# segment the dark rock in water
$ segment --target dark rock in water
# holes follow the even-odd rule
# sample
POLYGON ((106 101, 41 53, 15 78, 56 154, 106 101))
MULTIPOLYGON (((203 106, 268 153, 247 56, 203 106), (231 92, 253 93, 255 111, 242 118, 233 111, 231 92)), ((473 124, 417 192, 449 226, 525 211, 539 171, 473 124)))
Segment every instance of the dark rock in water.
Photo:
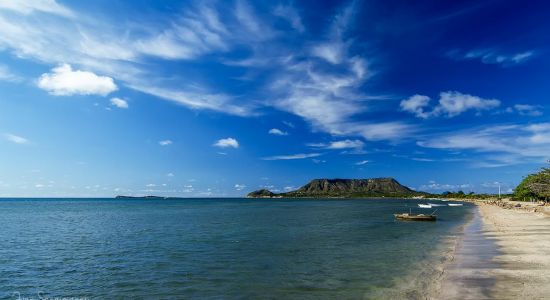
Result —
POLYGON ((262 197, 343 197, 348 198, 371 197, 411 197, 425 194, 426 193, 417 192, 407 187, 402 185, 393 178, 373 178, 371 179, 315 179, 311 181, 297 190, 284 193, 276 194, 264 189, 250 193, 247 197, 253 198, 262 197))

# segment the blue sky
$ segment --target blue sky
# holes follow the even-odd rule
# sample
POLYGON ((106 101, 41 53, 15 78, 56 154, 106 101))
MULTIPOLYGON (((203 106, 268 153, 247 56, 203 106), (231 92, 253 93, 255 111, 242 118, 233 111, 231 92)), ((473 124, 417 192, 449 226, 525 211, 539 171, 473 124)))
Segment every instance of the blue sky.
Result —
POLYGON ((412 188, 433 192, 452 190, 495 192, 499 182, 505 192, 516 185, 524 175, 543 166, 550 157, 550 121, 547 114, 550 91, 549 26, 550 5, 544 1, 414 1, 280 1, 62 1, 48 0, 0 1, 0 196, 111 196, 119 194, 196 197, 239 196, 263 186, 277 192, 293 189, 314 178, 350 178, 393 177, 412 188))

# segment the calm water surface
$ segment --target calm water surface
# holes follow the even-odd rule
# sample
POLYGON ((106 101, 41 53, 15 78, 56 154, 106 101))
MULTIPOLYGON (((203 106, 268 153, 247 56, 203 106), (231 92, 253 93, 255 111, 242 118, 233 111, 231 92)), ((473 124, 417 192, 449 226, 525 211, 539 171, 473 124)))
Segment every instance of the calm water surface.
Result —
POLYGON ((444 240, 457 234, 460 228, 471 215, 472 207, 439 207, 439 222, 396 222, 392 214, 415 206, 420 201, 395 199, 365 200, 292 200, 278 199, 260 200, 238 199, 125 200, 105 199, 1 199, 0 204, 0 226, 2 241, 0 245, 0 299, 15 299, 19 296, 38 299, 38 293, 43 297, 85 297, 93 299, 356 299, 381 297, 386 291, 404 289, 404 295, 411 295, 418 287, 406 287, 407 278, 420 278, 419 271, 403 271, 420 266, 432 266, 442 260, 438 247, 444 240))

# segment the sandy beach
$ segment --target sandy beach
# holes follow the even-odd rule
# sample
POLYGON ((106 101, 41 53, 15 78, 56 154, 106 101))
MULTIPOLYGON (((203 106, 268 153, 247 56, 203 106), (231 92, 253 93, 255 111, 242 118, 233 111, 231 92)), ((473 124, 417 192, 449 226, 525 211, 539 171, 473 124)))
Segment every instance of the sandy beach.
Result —
POLYGON ((440 284, 438 298, 443 299, 550 299, 550 257, 547 252, 550 247, 550 217, 543 213, 533 212, 528 209, 505 209, 498 206, 478 203, 478 207, 475 218, 465 227, 465 234, 457 243, 453 257, 446 267, 440 284))

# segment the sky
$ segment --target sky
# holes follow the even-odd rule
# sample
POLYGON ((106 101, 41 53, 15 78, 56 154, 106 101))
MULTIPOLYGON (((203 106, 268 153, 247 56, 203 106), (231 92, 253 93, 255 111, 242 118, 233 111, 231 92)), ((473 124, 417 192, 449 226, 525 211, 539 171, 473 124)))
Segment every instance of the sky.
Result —
POLYGON ((437 193, 457 190, 496 193, 500 184, 503 192, 510 192, 526 175, 546 165, 550 155, 550 57, 550 18, 550 4, 546 1, 250 1, 126 1, 0 0, 0 197, 110 197, 116 195, 153 195, 187 197, 237 197, 262 187, 278 192, 293 190, 315 178, 359 178, 392 177, 413 189, 437 193))

